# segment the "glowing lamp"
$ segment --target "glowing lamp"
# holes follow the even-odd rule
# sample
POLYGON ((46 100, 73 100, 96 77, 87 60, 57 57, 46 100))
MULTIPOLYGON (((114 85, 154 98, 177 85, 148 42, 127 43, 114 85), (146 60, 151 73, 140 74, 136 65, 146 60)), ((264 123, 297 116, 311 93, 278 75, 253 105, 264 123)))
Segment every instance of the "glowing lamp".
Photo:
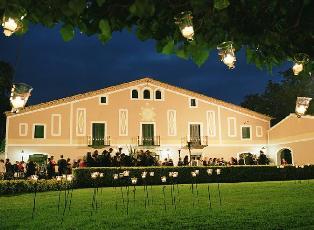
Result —
POLYGON ((301 165, 300 168, 304 168, 304 165, 301 165))
POLYGON ((38 176, 36 175, 31 175, 30 178, 30 180, 35 181, 39 180, 38 179, 38 176))
MULTIPOLYGON (((4 35, 8 37, 12 35, 14 33, 21 29, 23 24, 22 23, 20 19, 11 17, 4 16, 3 19, 2 23, 3 31, 4 35)), ((23 19, 23 17, 20 18, 23 19)))
POLYGON ((10 101, 12 106, 12 112, 16 112, 16 113, 21 109, 23 109, 27 102, 30 95, 31 95, 32 87, 26 84, 22 83, 15 83, 12 88, 11 91, 10 101))
POLYGON ((178 176, 178 172, 173 172, 173 176, 172 174, 173 178, 177 178, 178 176))
POLYGON ((299 73, 303 71, 304 67, 305 64, 309 62, 309 57, 308 55, 303 53, 298 53, 300 54, 296 54, 294 58, 294 64, 292 68, 294 75, 298 75, 299 73))
POLYGON ((234 54, 235 48, 234 50, 233 44, 231 41, 227 41, 222 43, 217 46, 218 52, 219 57, 220 55, 221 60, 224 64, 228 66, 229 69, 233 69, 235 68, 235 64, 236 60, 235 53, 234 54))
POLYGON ((91 177, 92 179, 96 179, 98 177, 100 173, 98 172, 93 172, 92 174, 91 172, 91 177))
POLYGON ((126 170, 126 171, 123 172, 123 176, 126 177, 128 177, 130 172, 126 170))
POLYGON ((169 177, 173 177, 173 172, 169 172, 169 177))
POLYGON ((56 176, 56 180, 59 181, 63 180, 62 179, 62 176, 56 176))
POLYGON ((216 174, 219 175, 221 174, 221 169, 216 169, 216 174))
POLYGON ((305 97, 297 97, 295 112, 296 114, 299 118, 305 114, 309 106, 309 104, 312 99, 313 98, 305 97))
POLYGON ((195 171, 192 171, 191 173, 192 177, 196 177, 197 175, 195 171))
POLYGON ((195 170, 196 175, 199 175, 199 170, 195 170))
POLYGON ((68 180, 66 181, 72 181, 73 179, 73 175, 67 175, 66 179, 68 180))
POLYGON ((209 176, 213 174, 213 169, 207 169, 207 173, 209 176))
POLYGON ((104 176, 104 173, 100 173, 99 176, 101 178, 105 177, 104 176))
POLYGON ((116 180, 120 177, 119 176, 118 174, 113 174, 113 179, 116 180))
POLYGON ((193 40, 194 32, 193 24, 192 19, 193 17, 190 11, 186 11, 188 12, 182 12, 176 17, 175 18, 175 22, 178 26, 181 32, 182 36, 186 38, 188 41, 192 41, 193 40))
POLYGON ((145 171, 143 171, 141 175, 142 178, 145 179, 147 175, 147 172, 145 171))
POLYGON ((152 177, 154 177, 154 172, 153 171, 148 174, 152 177))
POLYGON ((137 184, 137 178, 136 177, 132 177, 131 179, 131 183, 134 185, 137 184))
POLYGON ((161 182, 164 183, 166 183, 167 179, 166 176, 162 176, 161 178, 161 182))

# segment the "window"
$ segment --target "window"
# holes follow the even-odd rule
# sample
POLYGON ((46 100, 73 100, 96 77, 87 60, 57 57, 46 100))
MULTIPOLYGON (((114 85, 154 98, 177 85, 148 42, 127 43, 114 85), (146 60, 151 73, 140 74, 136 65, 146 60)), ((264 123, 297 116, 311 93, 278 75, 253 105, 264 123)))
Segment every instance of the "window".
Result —
POLYGON ((197 102, 195 98, 191 98, 190 101, 190 107, 197 107, 197 102))
POLYGON ((161 100, 162 99, 162 95, 160 90, 157 90, 155 93, 155 99, 157 99, 161 100))
POLYGON ((237 136, 236 127, 236 118, 234 117, 228 117, 228 136, 231 137, 235 137, 237 136))
POLYGON ((105 104, 103 105, 108 104, 108 100, 107 96, 101 96, 100 99, 100 104, 105 104))
POLYGON ((242 139, 251 139, 251 127, 250 127, 244 126, 246 127, 242 127, 242 139))
POLYGON ((35 125, 34 128, 34 138, 45 138, 44 133, 45 135, 45 129, 44 125, 35 125))
POLYGON ((150 91, 147 89, 145 89, 143 93, 143 98, 146 99, 150 99, 150 91))
POLYGON ((138 99, 138 90, 134 89, 133 88, 131 95, 132 99, 138 99))

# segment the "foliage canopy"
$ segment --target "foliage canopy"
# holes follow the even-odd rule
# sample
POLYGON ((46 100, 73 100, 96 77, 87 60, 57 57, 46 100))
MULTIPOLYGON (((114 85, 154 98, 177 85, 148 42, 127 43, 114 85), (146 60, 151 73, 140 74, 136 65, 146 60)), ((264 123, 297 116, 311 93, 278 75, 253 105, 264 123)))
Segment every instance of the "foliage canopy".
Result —
POLYGON ((301 52, 307 53, 313 61, 314 49, 313 45, 314 27, 313 13, 314 9, 314 2, 310 0, 285 0, 280 1, 258 0, 241 0, 237 1, 223 0, 162 0, 158 1, 148 0, 0 0, 0 15, 7 14, 20 18, 21 12, 25 12, 26 16, 23 20, 24 28, 22 33, 26 32, 29 24, 41 24, 50 28, 58 24, 62 25, 60 32, 64 41, 70 41, 78 30, 88 36, 97 35, 100 40, 105 43, 111 38, 113 32, 127 29, 131 31, 135 30, 137 37, 141 40, 155 39, 157 43, 156 47, 158 52, 166 54, 175 54, 181 58, 192 59, 199 67, 208 59, 210 51, 214 50, 219 43, 229 40, 233 41, 237 50, 243 47, 246 51, 247 62, 253 63, 259 68, 265 68, 269 69, 287 60, 291 60, 294 55, 301 52), (194 42, 189 42, 182 36, 178 27, 174 22, 174 17, 184 11, 191 11, 193 16, 193 22, 195 34, 194 42))

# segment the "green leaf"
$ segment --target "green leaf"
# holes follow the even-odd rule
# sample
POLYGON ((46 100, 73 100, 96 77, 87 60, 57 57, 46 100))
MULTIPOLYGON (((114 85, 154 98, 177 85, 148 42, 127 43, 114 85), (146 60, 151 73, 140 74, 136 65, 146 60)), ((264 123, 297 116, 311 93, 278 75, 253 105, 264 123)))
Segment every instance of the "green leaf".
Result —
POLYGON ((227 8, 230 4, 229 0, 214 0, 214 8, 218 10, 221 10, 227 8))
POLYGON ((111 33, 111 28, 108 20, 104 19, 100 20, 99 24, 99 28, 101 32, 98 37, 99 37, 99 38, 102 42, 106 42, 111 39, 112 34, 111 33))
POLYGON ((78 15, 83 12, 86 6, 86 1, 84 0, 70 0, 68 4, 70 9, 76 13, 78 15))
POLYGON ((74 37, 74 29, 72 25, 68 24, 67 24, 63 26, 60 31, 62 37, 64 41, 69 41, 73 39, 74 37))
POLYGON ((189 56, 185 49, 179 49, 177 50, 176 51, 176 55, 181 58, 187 60, 189 56))
POLYGON ((97 1, 97 5, 100 7, 107 1, 105 0, 95 0, 97 1))
POLYGON ((161 53, 166 54, 168 55, 173 53, 174 49, 174 40, 169 40, 167 44, 163 47, 161 53))
POLYGON ((149 0, 136 0, 129 8, 130 13, 136 16, 141 17, 147 17, 152 16, 155 12, 155 6, 153 1, 149 0))
POLYGON ((192 59, 198 66, 199 67, 205 63, 205 62, 208 58, 209 54, 209 50, 205 48, 199 47, 194 47, 196 48, 192 49, 192 59))

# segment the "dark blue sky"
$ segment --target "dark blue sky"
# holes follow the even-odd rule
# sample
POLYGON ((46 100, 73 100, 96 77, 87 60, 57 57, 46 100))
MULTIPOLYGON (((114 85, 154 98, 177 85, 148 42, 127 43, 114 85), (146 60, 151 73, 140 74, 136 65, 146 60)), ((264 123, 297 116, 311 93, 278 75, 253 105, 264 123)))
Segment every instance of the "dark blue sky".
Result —
POLYGON ((32 26, 24 37, 5 37, 0 34, 0 59, 14 64, 21 43, 19 62, 15 78, 15 82, 22 82, 32 85, 34 89, 29 104, 35 104, 113 85, 147 76, 175 85, 205 94, 212 97, 239 104, 247 94, 262 92, 268 80, 280 81, 281 77, 277 72, 290 68, 289 63, 274 69, 272 76, 266 71, 259 71, 254 65, 246 64, 244 51, 237 52, 236 69, 228 70, 218 57, 217 52, 213 51, 205 64, 199 68, 191 61, 187 61, 179 58, 174 55, 163 55, 156 52, 154 40, 143 42, 138 40, 135 35, 125 31, 114 33, 112 39, 104 45, 94 36, 90 37, 77 33, 73 41, 64 42, 59 33, 59 28, 50 29, 39 26, 32 26))

